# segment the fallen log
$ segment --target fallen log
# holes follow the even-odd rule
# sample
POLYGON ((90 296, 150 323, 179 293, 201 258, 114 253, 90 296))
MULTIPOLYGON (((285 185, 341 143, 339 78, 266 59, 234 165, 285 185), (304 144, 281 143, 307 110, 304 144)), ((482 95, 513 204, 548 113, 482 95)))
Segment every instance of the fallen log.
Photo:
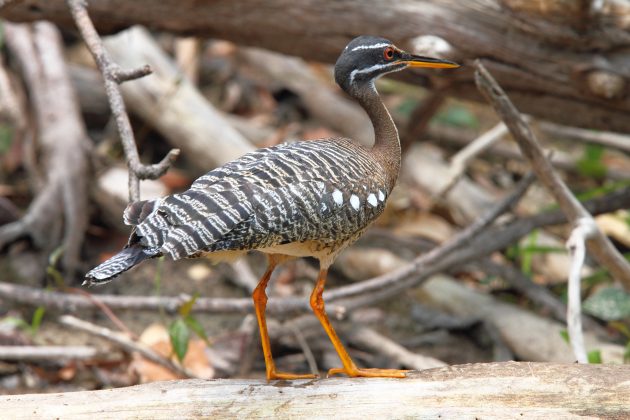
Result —
POLYGON ((519 362, 459 365, 410 373, 407 379, 359 379, 337 378, 313 380, 285 381, 243 380, 235 379, 167 381, 116 389, 49 394, 36 394, 5 396, 0 397, 4 417, 16 419, 58 418, 91 419, 97 417, 101 419, 149 418, 158 419, 185 418, 328 418, 334 417, 347 419, 370 418, 475 418, 494 419, 517 418, 627 418, 630 413, 630 366, 558 364, 519 362))
MULTIPOLYGON (((465 2, 452 0, 424 0, 388 2, 378 0, 337 2, 270 0, 262 3, 255 0, 237 0, 226 2, 187 0, 164 0, 157 6, 153 0, 103 0, 89 4, 90 15, 100 33, 114 32, 138 24, 179 34, 226 39, 245 45, 257 46, 310 59, 333 63, 349 39, 362 34, 377 34, 388 38, 401 46, 421 53, 443 55, 466 64, 479 57, 484 57, 484 63, 521 111, 568 125, 624 132, 630 131, 630 80, 627 75, 630 59, 623 49, 630 41, 628 13, 630 8, 627 2, 605 2, 550 0, 531 2, 512 0, 478 0, 465 2)), ((10 1, 0 9, 0 16, 13 21, 50 20, 66 29, 75 30, 64 0, 10 1)), ((416 84, 432 86, 447 81, 450 93, 464 98, 481 99, 472 81, 472 71, 465 69, 433 79, 421 73, 402 76, 416 84)))

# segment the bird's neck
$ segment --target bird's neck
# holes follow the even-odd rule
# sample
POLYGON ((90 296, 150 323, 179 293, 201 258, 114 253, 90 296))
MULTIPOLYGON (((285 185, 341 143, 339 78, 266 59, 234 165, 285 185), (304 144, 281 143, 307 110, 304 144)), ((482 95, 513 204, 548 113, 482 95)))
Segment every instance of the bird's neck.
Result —
POLYGON ((390 114, 381 99, 373 84, 362 89, 353 96, 366 111, 373 125, 375 138, 375 142, 371 151, 376 159, 381 165, 385 171, 390 190, 394 187, 400 170, 401 162, 401 149, 398 131, 390 114))

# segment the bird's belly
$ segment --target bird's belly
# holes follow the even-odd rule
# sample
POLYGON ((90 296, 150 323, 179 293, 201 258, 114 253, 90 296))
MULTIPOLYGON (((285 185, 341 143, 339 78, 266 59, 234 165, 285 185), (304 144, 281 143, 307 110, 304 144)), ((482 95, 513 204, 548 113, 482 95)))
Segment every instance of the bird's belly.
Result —
POLYGON ((328 255, 331 251, 330 247, 323 246, 321 242, 312 240, 313 241, 296 242, 283 244, 279 244, 259 249, 259 251, 269 254, 279 254, 296 257, 311 257, 319 258, 320 255, 328 255))

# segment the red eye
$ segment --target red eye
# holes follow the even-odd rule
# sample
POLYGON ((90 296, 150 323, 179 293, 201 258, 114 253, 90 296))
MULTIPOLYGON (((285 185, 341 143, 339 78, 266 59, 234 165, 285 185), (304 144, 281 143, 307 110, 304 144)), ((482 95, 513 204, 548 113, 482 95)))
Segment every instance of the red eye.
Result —
POLYGON ((394 57, 394 50, 392 47, 388 47, 384 50, 383 54, 385 59, 388 60, 388 61, 393 59, 394 57))

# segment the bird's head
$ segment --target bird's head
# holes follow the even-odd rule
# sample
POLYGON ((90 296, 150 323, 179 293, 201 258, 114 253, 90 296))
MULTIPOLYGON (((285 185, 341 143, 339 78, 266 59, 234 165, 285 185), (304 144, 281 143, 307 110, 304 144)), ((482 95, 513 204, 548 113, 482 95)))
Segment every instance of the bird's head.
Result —
POLYGON ((352 93, 365 86, 372 86, 373 81, 382 75, 392 72, 399 71, 408 67, 441 68, 456 68, 460 65, 450 61, 414 55, 397 48, 393 43, 386 39, 372 36, 359 36, 351 41, 342 52, 335 65, 335 80, 346 92, 352 93))

